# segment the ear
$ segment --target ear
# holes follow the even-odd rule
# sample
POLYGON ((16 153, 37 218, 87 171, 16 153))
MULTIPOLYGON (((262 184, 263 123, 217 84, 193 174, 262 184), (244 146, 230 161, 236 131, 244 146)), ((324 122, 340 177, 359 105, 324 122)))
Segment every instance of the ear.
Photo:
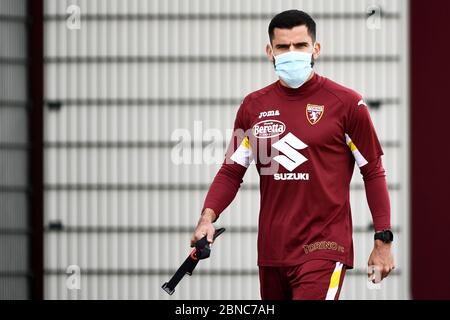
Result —
POLYGON ((267 44, 266 47, 266 54, 269 60, 269 61, 273 62, 274 58, 273 60, 273 50, 270 44, 267 44))
POLYGON ((321 46, 320 42, 316 42, 316 43, 313 50, 313 54, 314 60, 317 60, 319 58, 321 51, 321 46))

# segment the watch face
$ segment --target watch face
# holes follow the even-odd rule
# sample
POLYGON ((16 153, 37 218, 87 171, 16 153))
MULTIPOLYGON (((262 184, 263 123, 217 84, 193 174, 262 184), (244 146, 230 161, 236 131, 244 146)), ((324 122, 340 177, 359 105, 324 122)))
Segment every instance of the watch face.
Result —
POLYGON ((384 230, 384 231, 376 233, 375 236, 376 241, 377 239, 382 241, 386 243, 392 242, 393 240, 393 233, 389 230, 384 230))
POLYGON ((393 234, 390 230, 386 230, 385 233, 386 240, 390 242, 393 241, 393 234))

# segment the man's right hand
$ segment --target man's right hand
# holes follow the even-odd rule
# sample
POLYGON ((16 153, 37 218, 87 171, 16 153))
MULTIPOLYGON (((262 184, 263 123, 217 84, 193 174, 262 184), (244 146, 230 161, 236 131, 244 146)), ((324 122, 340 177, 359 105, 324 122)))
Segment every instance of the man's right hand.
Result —
POLYGON ((208 243, 213 243, 214 239, 213 240, 215 229, 212 223, 216 218, 216 214, 212 209, 206 208, 202 213, 195 230, 191 238, 191 247, 194 247, 197 241, 201 239, 206 235, 208 243))

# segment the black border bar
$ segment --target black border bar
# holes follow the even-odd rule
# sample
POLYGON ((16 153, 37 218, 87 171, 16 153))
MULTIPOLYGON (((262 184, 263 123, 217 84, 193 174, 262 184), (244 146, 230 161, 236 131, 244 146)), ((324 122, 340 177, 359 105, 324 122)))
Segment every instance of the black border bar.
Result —
POLYGON ((29 128, 28 132, 30 144, 28 170, 30 190, 29 195, 29 220, 31 233, 30 240, 30 265, 31 269, 30 290, 30 295, 33 300, 43 300, 43 276, 44 272, 43 263, 43 210, 44 206, 43 201, 44 196, 43 169, 43 118, 44 96, 44 72, 43 61, 44 53, 43 46, 44 36, 43 13, 43 0, 28 0, 27 7, 29 21, 28 28, 28 91, 30 106, 28 116, 28 124, 29 128))

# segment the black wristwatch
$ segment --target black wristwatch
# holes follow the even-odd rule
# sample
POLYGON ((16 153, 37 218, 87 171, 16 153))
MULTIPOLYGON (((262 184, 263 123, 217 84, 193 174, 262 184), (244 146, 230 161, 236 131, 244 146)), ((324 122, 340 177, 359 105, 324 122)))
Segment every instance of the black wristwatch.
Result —
POLYGON ((393 234, 391 230, 387 229, 379 232, 376 232, 374 236, 374 240, 380 240, 384 242, 385 243, 391 243, 393 240, 393 234))

